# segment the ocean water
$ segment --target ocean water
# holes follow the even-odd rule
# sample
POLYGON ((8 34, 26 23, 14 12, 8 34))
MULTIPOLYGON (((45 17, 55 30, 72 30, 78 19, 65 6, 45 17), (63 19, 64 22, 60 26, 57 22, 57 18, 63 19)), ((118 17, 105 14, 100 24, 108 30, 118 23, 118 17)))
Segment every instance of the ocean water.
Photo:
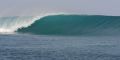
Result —
POLYGON ((40 17, 35 18, 33 17, 21 17, 17 16, 13 17, 0 17, 0 60, 120 60, 120 32, 119 34, 120 30, 120 17, 118 16, 110 16, 90 15, 67 15, 61 14, 59 15, 51 15, 40 17))
POLYGON ((82 37, 76 36, 53 36, 37 35, 23 35, 19 34, 21 35, 1 35, 0 38, 0 60, 120 60, 120 37, 102 36, 103 37, 97 36, 89 36, 91 37, 85 36, 80 36, 82 37))

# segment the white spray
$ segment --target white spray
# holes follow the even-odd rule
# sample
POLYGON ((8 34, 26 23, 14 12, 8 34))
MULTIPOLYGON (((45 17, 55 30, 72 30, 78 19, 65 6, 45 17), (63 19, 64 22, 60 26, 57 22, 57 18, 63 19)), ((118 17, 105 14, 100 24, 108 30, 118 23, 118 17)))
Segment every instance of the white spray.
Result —
POLYGON ((37 20, 38 20, 46 16, 53 15, 57 15, 62 14, 64 13, 48 13, 50 14, 46 13, 48 14, 42 14, 38 16, 32 17, 33 16, 29 16, 25 17, 27 16, 22 17, 24 16, 20 17, 19 16, 13 17, 0 17, 0 33, 12 33, 16 31, 21 28, 30 26, 32 24, 37 20))

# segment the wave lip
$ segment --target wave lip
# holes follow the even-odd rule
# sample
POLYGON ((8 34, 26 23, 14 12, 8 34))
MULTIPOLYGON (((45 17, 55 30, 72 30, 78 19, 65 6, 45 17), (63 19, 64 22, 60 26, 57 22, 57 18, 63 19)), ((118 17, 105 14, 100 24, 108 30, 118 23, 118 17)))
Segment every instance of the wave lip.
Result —
POLYGON ((93 15, 67 15, 62 14, 58 15, 49 15, 41 18, 37 20, 29 26, 27 27, 19 28, 17 31, 17 32, 22 33, 38 34, 39 35, 115 35, 120 34, 119 32, 120 32, 119 30, 120 26, 120 16, 109 16, 93 15))

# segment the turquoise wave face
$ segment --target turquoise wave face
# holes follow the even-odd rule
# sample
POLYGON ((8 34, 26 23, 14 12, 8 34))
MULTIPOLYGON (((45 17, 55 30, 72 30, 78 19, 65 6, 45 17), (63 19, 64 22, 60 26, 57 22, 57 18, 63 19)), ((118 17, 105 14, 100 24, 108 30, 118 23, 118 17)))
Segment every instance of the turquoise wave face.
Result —
POLYGON ((17 29, 19 30, 16 32, 23 33, 39 34, 42 35, 116 35, 120 34, 119 31, 120 33, 119 29, 120 31, 120 17, 118 16, 108 16, 92 15, 53 15, 51 16, 47 16, 41 19, 37 20, 30 26, 26 28, 17 29))

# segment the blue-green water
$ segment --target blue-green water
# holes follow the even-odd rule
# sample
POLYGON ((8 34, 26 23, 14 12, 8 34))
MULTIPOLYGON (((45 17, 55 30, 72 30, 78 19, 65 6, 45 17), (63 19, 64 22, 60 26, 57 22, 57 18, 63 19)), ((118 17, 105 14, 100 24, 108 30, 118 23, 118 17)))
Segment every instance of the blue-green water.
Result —
POLYGON ((54 36, 30 35, 17 35, 13 34, 15 35, 0 35, 0 60, 120 60, 120 42, 119 37, 107 36, 89 36, 91 37, 85 36, 54 36))
POLYGON ((45 16, 41 18, 27 17, 17 17, 19 16, 11 17, 0 17, 0 60, 120 60, 120 32, 120 16, 109 16, 91 15, 48 15, 50 16, 45 16))
POLYGON ((91 35, 89 36, 94 35, 113 35, 113 34, 115 35, 120 34, 119 31, 120 33, 120 17, 118 16, 107 16, 91 15, 54 15, 50 16, 47 16, 40 19, 36 21, 28 27, 26 28, 19 29, 17 32, 30 33, 34 34, 51 35, 91 35))

